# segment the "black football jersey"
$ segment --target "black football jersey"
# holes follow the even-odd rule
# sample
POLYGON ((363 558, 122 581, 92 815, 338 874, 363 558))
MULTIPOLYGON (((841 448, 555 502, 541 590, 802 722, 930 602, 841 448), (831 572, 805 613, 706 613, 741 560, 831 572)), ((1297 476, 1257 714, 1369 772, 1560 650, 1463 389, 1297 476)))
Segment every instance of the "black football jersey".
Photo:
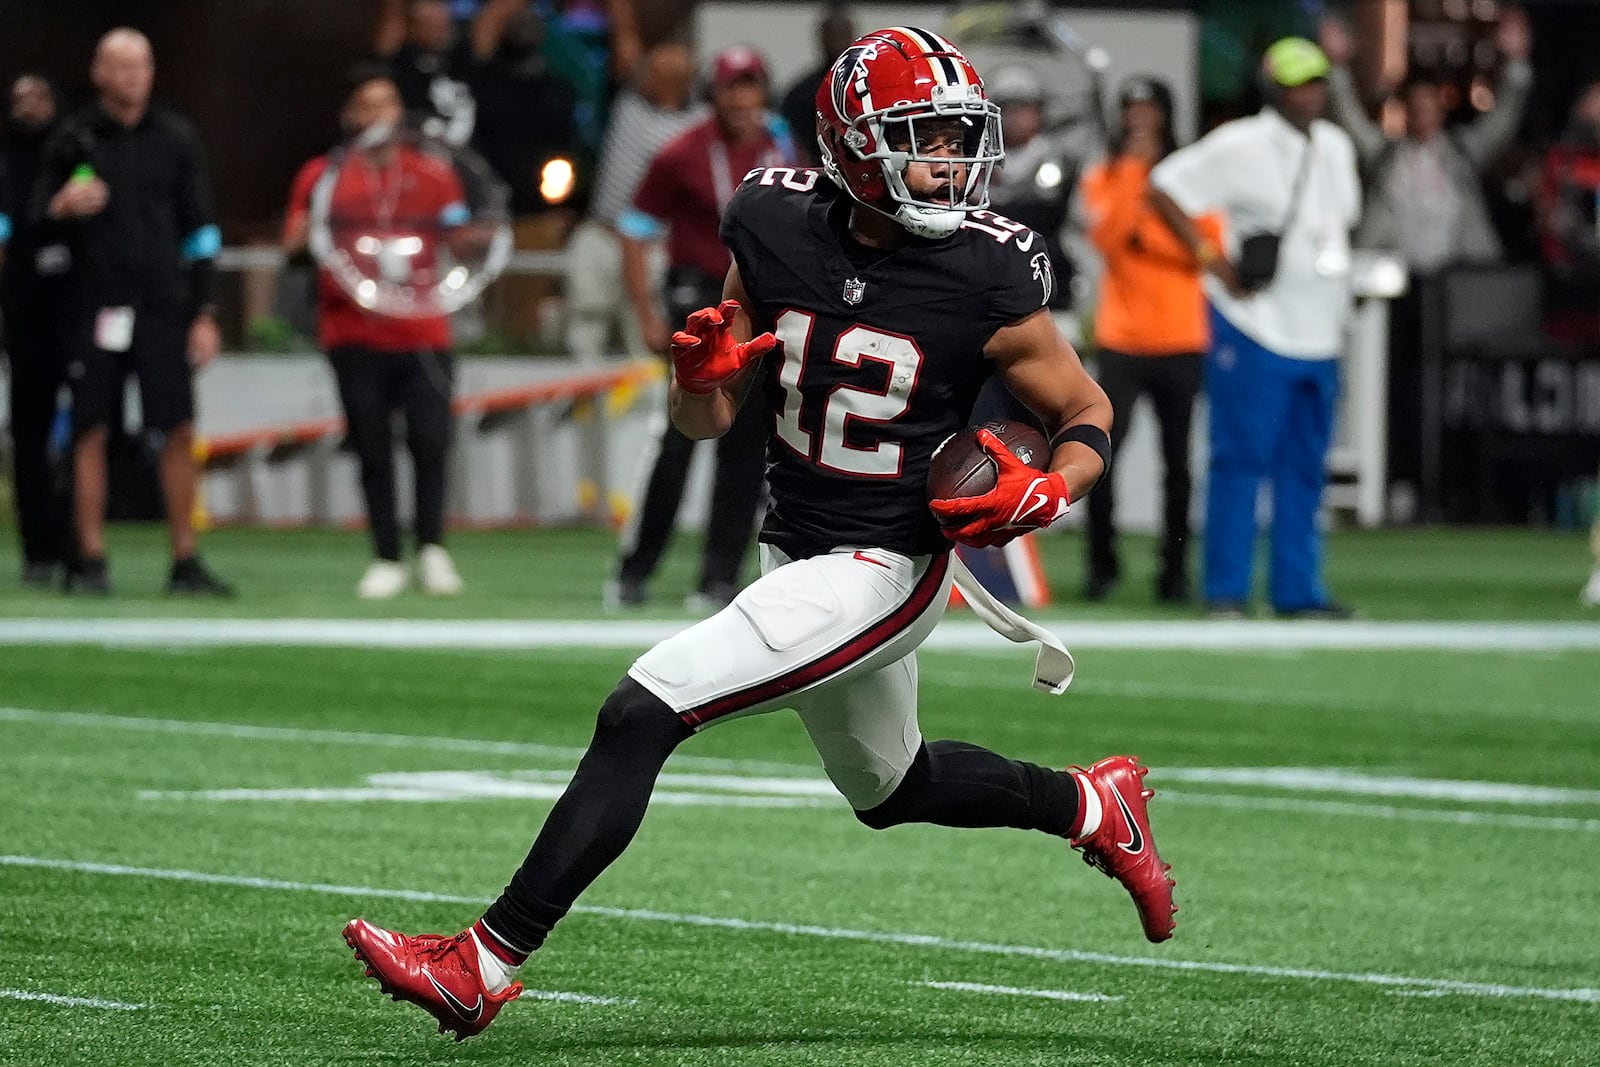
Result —
POLYGON ((996 331, 1047 305, 1055 283, 1045 244, 1032 230, 992 212, 972 212, 957 233, 943 240, 914 239, 892 252, 858 245, 846 232, 850 199, 817 170, 766 167, 748 174, 725 211, 720 234, 739 268, 756 330, 771 330, 782 343, 766 360, 761 381, 746 403, 764 403, 770 421, 767 474, 772 498, 760 538, 798 559, 844 546, 880 547, 917 556, 950 548, 926 506, 925 475, 932 452, 946 437, 967 425, 978 393, 995 368, 981 350, 996 331))

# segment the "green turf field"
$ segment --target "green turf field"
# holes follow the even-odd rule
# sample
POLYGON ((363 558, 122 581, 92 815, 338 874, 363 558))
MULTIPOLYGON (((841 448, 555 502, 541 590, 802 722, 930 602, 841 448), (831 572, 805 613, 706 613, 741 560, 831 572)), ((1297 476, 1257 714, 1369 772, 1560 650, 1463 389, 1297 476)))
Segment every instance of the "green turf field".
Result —
MULTIPOLYGON (((142 616, 580 618, 595 616, 616 539, 593 529, 460 532, 449 543, 468 587, 461 599, 440 601, 413 595, 395 602, 366 605, 352 595, 368 557, 365 535, 345 531, 230 529, 214 532, 201 541, 207 559, 246 595, 228 604, 167 600, 160 593, 168 562, 164 531, 158 526, 113 527, 109 557, 116 597, 87 605, 47 592, 22 592, 12 582, 19 567, 14 537, 0 529, 0 616, 142 616)), ((1340 530, 1330 538, 1326 565, 1333 594, 1356 605, 1366 617, 1381 619, 1597 619, 1579 606, 1578 592, 1592 567, 1586 533, 1522 529, 1440 529, 1340 530)), ((1083 579, 1081 534, 1069 531, 1041 538, 1041 555, 1057 598, 1057 614, 1081 619, 1182 618, 1198 615, 1198 609, 1159 608, 1153 603, 1154 549, 1150 537, 1123 538, 1124 582, 1107 603, 1087 605, 1076 597, 1083 579)), ((681 618, 683 596, 692 589, 698 559, 693 537, 679 536, 652 587, 654 598, 644 615, 681 618)))
MULTIPOLYGON (((594 708, 632 657, 630 649, 467 652, 173 645, 147 648, 0 645, 0 1064, 64 1064, 1199 1064, 1589 1064, 1600 1045, 1600 658, 1592 651, 1081 651, 1073 691, 1056 699, 1026 689, 1028 654, 924 653, 924 730, 1056 764, 1132 750, 1153 766, 1155 832, 1179 882, 1179 935, 1160 947, 1144 942, 1126 894, 1044 835, 911 827, 873 834, 826 792, 798 723, 783 715, 711 729, 674 756, 639 838, 522 974, 529 992, 480 1037, 454 1046, 416 1009, 380 998, 338 936, 353 914, 407 930, 454 930, 475 917, 516 865, 589 733, 594 708)), ((0 614, 15 617, 323 616, 592 617, 606 541, 585 532, 482 534, 456 538, 469 596, 447 605, 413 598, 378 609, 347 597, 362 557, 354 534, 226 532, 209 541, 213 562, 249 594, 233 605, 170 604, 153 595, 161 563, 158 531, 118 530, 112 548, 119 597, 90 604, 0 589, 0 614)), ((1581 620, 1575 594, 1586 566, 1581 538, 1527 532, 1341 534, 1330 553, 1337 588, 1376 619, 1581 620)), ((1147 607, 1148 574, 1137 571, 1116 600, 1086 617, 1178 619, 1147 607)), ((1077 540, 1063 540, 1050 565, 1064 592, 1077 584, 1077 540)), ((661 615, 674 615, 690 572, 681 561, 660 582, 661 615)), ((1058 618, 1086 615, 1064 596, 1058 618)))

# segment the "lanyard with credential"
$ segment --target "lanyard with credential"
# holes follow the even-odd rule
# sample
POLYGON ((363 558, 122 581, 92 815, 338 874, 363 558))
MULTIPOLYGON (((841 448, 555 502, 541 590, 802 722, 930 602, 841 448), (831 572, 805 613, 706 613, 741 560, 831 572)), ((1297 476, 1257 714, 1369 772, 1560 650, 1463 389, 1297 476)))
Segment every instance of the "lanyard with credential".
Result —
MULTIPOLYGON (((708 152, 716 204, 719 215, 724 211, 733 194, 734 188, 731 176, 729 159, 725 142, 718 136, 709 143, 708 152)), ((780 165, 783 161, 775 146, 769 144, 758 162, 758 166, 765 167, 780 165)))

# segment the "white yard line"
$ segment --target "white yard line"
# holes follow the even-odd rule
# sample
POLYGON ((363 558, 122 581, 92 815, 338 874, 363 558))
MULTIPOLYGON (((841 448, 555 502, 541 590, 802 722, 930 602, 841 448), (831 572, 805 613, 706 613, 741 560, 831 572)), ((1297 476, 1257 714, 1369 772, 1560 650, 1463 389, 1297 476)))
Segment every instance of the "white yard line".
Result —
POLYGON ((1600 804, 1600 790, 1593 790, 1482 781, 1422 778, 1334 767, 1158 767, 1152 770, 1152 781, 1163 783, 1174 781, 1218 785, 1260 786, 1295 792, 1322 792, 1361 796, 1375 796, 1539 806, 1600 804))
MULTIPOLYGON (((1236 782, 1290 789, 1532 803, 1585 803, 1600 800, 1600 792, 1496 783, 1480 783, 1379 776, 1324 768, 1156 768, 1152 774, 1163 798, 1186 803, 1251 810, 1288 811, 1406 821, 1587 833, 1600 832, 1600 819, 1530 816, 1514 813, 1407 807, 1224 793, 1195 793, 1165 788, 1164 781, 1236 782)), ((241 740, 383 747, 525 756, 575 762, 583 749, 493 740, 277 727, 0 707, 0 720, 72 727, 224 737, 241 740)), ((745 792, 745 798, 683 793, 662 803, 784 808, 834 806, 835 790, 814 766, 675 754, 668 766, 722 773, 663 775, 666 782, 745 792), (751 793, 788 794, 765 801, 751 793), (785 778, 755 777, 788 772, 785 778)), ((458 801, 465 798, 459 775, 476 772, 427 772, 434 775, 375 776, 367 786, 141 792, 145 800, 361 802, 366 801, 458 801)), ((555 799, 561 788, 553 782, 538 782, 512 783, 497 790, 507 798, 555 799)), ((474 796, 482 799, 495 792, 474 779, 474 796)))
POLYGON ((1059 1001, 1086 1002, 1120 1002, 1125 997, 1093 993, 1082 993, 1067 991, 1028 989, 1014 987, 963 982, 934 981, 908 983, 934 989, 985 994, 1027 997, 1059 1001))
MULTIPOLYGON (((1600 988, 1545 988, 1449 979, 1157 957, 1125 956, 1099 952, 953 939, 927 934, 878 931, 708 916, 650 910, 577 905, 573 912, 616 919, 887 945, 1049 961, 1318 982, 1351 983, 1401 989, 1421 989, 1492 998, 1525 998, 1600 1005, 1600 988)), ((148 868, 30 856, 0 855, 0 867, 49 869, 99 875, 135 877, 247 888, 486 907, 491 898, 376 887, 336 885, 182 870, 148 868)))
MULTIPOLYGON (((384 801, 419 802, 443 802, 500 799, 556 800, 565 792, 571 775, 564 771, 503 771, 456 771, 388 772, 366 775, 366 786, 347 788, 238 788, 170 791, 149 789, 136 794, 142 800, 183 800, 265 802, 276 801, 336 803, 384 801)), ((650 804, 771 808, 837 806, 841 796, 827 779, 693 774, 668 771, 659 774, 650 804)))
POLYGON ((637 998, 620 998, 580 994, 562 991, 535 990, 524 988, 520 996, 529 999, 587 1005, 610 1006, 626 1006, 638 1004, 637 998))
MULTIPOLYGON (((1600 709, 1593 705, 1553 704, 1533 702, 1510 704, 1486 704, 1477 700, 1436 698, 1409 692, 1360 697, 1337 691, 1300 691, 1289 689, 1250 689, 1223 685, 1089 679, 1077 676, 1070 691, 1073 695, 1168 699, 1235 705, 1339 711, 1362 709, 1389 709, 1457 714, 1464 710, 1492 714, 1536 715, 1546 719, 1565 719, 1588 724, 1600 720, 1600 709)), ((925 685, 978 688, 992 691, 999 681, 994 673, 969 670, 938 660, 918 664, 925 685)))
MULTIPOLYGON (((689 620, 623 621, 269 619, 118 619, 0 618, 0 645, 85 644, 128 647, 201 646, 323 646, 404 649, 539 649, 548 648, 643 649, 687 628, 689 620)), ((1051 619, 1048 624, 1069 647, 1081 649, 1340 650, 1421 649, 1498 652, 1600 649, 1600 624, 1485 621, 1445 622, 1122 621, 1088 622, 1051 619)), ((954 618, 939 625, 924 647, 992 652, 1015 647, 977 620, 954 618)))
MULTIPOLYGON (((59 726, 224 737, 233 739, 415 749, 428 751, 495 754, 558 760, 569 764, 577 762, 586 749, 519 742, 423 735, 264 726, 233 723, 181 720, 9 707, 0 707, 0 721, 45 723, 59 726)), ((701 769, 712 772, 738 770, 754 773, 805 774, 821 779, 819 767, 811 765, 674 754, 669 766, 701 769)))
POLYGON ((128 1003, 105 999, 68 996, 12 989, 0 989, 0 999, 45 1003, 56 1006, 89 1008, 102 1010, 133 1011, 145 1009, 149 1005, 128 1003))
POLYGON ((1600 819, 1588 819, 1451 809, 1434 809, 1293 798, 1191 792, 1157 789, 1157 798, 1201 805, 1260 811, 1283 811, 1392 820, 1536 830, 1593 833, 1600 832, 1600 819))

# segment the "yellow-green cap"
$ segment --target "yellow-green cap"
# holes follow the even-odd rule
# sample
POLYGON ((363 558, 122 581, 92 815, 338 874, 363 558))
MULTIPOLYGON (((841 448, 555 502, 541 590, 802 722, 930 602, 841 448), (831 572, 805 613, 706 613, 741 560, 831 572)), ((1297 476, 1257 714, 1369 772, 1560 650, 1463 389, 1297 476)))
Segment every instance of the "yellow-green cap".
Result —
POLYGON ((1301 37, 1287 37, 1276 42, 1267 49, 1264 56, 1264 68, 1268 77, 1279 86, 1293 87, 1328 76, 1331 66, 1327 56, 1316 43, 1301 37))

